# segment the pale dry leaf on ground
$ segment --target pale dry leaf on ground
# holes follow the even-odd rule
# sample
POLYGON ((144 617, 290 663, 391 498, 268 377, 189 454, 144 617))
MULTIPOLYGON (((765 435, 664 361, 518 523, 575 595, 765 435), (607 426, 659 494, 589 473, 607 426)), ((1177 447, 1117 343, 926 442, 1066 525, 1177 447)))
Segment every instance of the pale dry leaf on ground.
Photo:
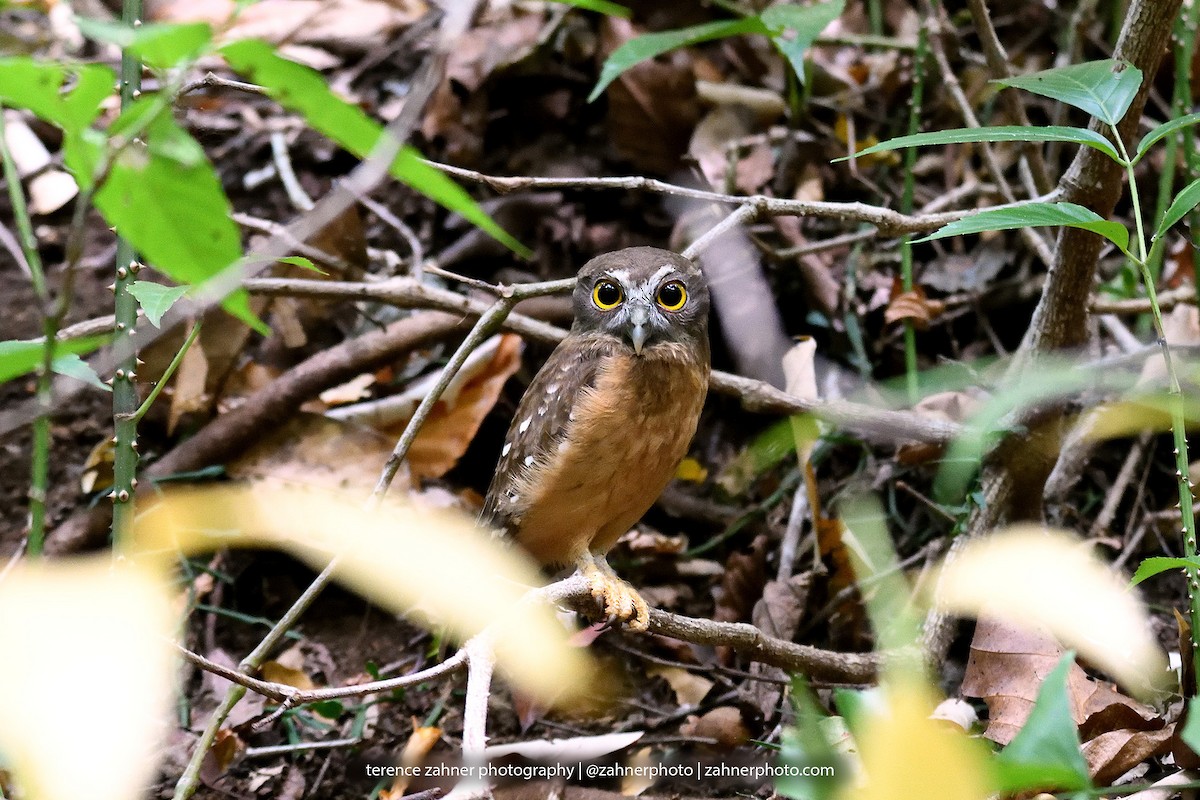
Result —
POLYGON ((683 706, 694 706, 699 704, 712 688, 714 683, 703 676, 676 666, 660 664, 649 664, 646 669, 647 677, 659 677, 665 680, 675 694, 676 702, 683 706))

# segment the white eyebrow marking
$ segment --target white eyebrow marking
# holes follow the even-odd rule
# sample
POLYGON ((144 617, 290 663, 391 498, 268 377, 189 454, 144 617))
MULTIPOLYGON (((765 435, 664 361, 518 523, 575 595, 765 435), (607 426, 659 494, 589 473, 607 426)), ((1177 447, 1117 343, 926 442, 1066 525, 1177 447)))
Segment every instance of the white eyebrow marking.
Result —
POLYGON ((659 280, 666 275, 676 270, 675 267, 668 264, 663 264, 659 268, 649 280, 648 283, 656 287, 659 280))
POLYGON ((618 269, 609 271, 608 275, 623 284, 629 281, 629 269, 618 269))

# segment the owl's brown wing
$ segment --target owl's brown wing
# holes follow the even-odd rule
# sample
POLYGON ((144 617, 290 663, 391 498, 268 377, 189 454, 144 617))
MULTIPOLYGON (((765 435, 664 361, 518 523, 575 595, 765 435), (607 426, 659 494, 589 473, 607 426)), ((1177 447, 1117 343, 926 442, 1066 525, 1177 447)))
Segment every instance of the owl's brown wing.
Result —
POLYGON ((602 358, 602 347, 587 338, 571 335, 561 342, 535 377, 523 396, 506 437, 497 469, 489 488, 480 520, 485 526, 501 529, 510 538, 519 528, 521 517, 527 506, 527 499, 520 496, 523 478, 553 455, 564 438, 575 406, 583 394, 594 385, 602 358))

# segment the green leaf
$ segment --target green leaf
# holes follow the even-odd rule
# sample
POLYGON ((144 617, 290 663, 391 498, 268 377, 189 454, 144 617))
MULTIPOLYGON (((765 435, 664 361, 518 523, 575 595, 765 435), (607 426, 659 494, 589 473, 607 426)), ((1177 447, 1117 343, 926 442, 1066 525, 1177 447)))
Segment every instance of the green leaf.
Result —
POLYGON ((336 700, 326 700, 312 703, 310 707, 315 713, 328 719, 336 720, 343 714, 345 709, 343 704, 336 700))
MULTIPOLYGON (((160 271, 180 284, 197 285, 219 274, 241 257, 241 233, 230 218, 231 207, 215 171, 198 144, 151 95, 136 100, 112 126, 116 134, 128 129, 134 120, 143 120, 147 114, 155 114, 139 140, 128 145, 113 162, 106 181, 95 193, 95 204, 107 221, 160 271)), ((270 331, 251 311, 246 291, 238 289, 221 302, 225 310, 267 335, 270 331)))
POLYGON ((576 7, 581 9, 595 11, 610 16, 614 16, 622 18, 629 18, 633 15, 629 8, 607 0, 552 0, 552 1, 576 7))
POLYGON ((1198 707, 1197 699, 1193 697, 1188 700, 1187 709, 1187 719, 1179 734, 1184 743, 1194 751, 1200 752, 1200 707, 1198 707))
POLYGON ((120 22, 75 17, 82 34, 94 40, 111 43, 129 51, 151 67, 162 69, 174 68, 200 55, 210 44, 213 30, 205 23, 167 24, 144 24, 136 28, 120 22))
POLYGON ((1091 786, 1087 764, 1082 754, 1077 727, 1072 717, 1067 687, 1067 677, 1074 660, 1074 652, 1067 652, 1056 666, 1046 677, 1039 691, 1037 700, 1021 730, 997 758, 1003 795, 1030 789, 1084 790, 1091 786))
POLYGON ((171 287, 147 281, 135 281, 128 288, 129 293, 135 297, 151 323, 154 327, 158 328, 164 315, 188 290, 189 286, 177 286, 171 287))
POLYGON ((1200 203, 1200 178, 1187 186, 1173 199, 1160 222, 1154 237, 1156 239, 1160 237, 1200 203))
POLYGON ((316 266, 310 259, 300 256, 288 256, 277 259, 278 262, 295 266, 323 275, 327 275, 328 273, 316 266))
POLYGON ((770 37, 775 46, 787 59, 801 84, 805 81, 804 54, 820 33, 843 13, 845 0, 828 0, 808 6, 781 4, 772 6, 763 11, 760 17, 763 24, 771 30, 770 37), (787 31, 794 32, 794 36, 789 39, 781 35, 787 31))
MULTIPOLYGON (((1050 126, 1033 128, 1020 126, 998 126, 994 127, 954 129, 921 133, 897 137, 858 151, 856 157, 890 150, 927 145, 982 142, 1015 142, 1056 141, 1076 143, 1097 148, 1115 160, 1120 157, 1113 145, 1101 134, 1087 129, 1065 126, 1050 126)), ((850 157, 842 157, 834 161, 844 161, 850 157)))
POLYGON ((1079 108, 1107 124, 1116 125, 1128 109, 1142 82, 1142 71, 1126 62, 1113 59, 1106 59, 1050 69, 1035 73, 992 81, 1008 87, 1023 89, 1079 108))
POLYGON ((91 366, 81 359, 80 355, 73 353, 69 353, 55 357, 52 363, 52 368, 55 373, 76 379, 107 392, 111 392, 112 388, 101 380, 91 366))
MULTIPOLYGON (((386 131, 359 108, 346 102, 331 91, 320 74, 307 67, 279 57, 267 43, 255 40, 242 40, 225 46, 220 50, 232 67, 266 89, 275 100, 288 109, 302 114, 311 126, 359 158, 367 158, 386 131)), ((390 172, 398 180, 462 216, 522 256, 529 257, 530 251, 495 223, 461 187, 441 172, 424 162, 416 150, 407 146, 402 148, 391 165, 390 172)))
POLYGON ((594 101, 620 74, 634 66, 668 51, 702 42, 748 33, 768 35, 772 33, 758 16, 740 19, 717 21, 675 30, 646 34, 630 39, 617 48, 605 61, 598 81, 588 98, 588 102, 594 101))
POLYGON ((968 216, 947 225, 932 234, 914 241, 918 243, 964 234, 1042 226, 1067 226, 1091 231, 1113 242, 1123 252, 1127 252, 1129 230, 1119 223, 1106 220, 1088 209, 1072 203, 1061 202, 1057 203, 1030 203, 1012 207, 987 210, 968 216))
POLYGON ((842 766, 840 758, 827 739, 823 727, 828 717, 813 697, 806 679, 801 675, 793 675, 790 695, 795 717, 794 724, 783 730, 780 763, 794 768, 789 775, 776 780, 775 790, 781 795, 796 800, 826 800, 834 795, 839 785, 836 767, 833 776, 807 777, 805 767, 842 766))
MULTIPOLYGON (((0 342, 0 384, 16 377, 33 372, 43 360, 44 342, 35 340, 10 340, 0 342)), ((109 341, 107 336, 96 336, 54 343, 56 359, 68 354, 80 354, 90 352, 109 341)))
POLYGON ((1200 113, 1195 113, 1171 120, 1156 127, 1146 134, 1139 143, 1133 158, 1134 163, 1138 162, 1151 146, 1163 138, 1187 126, 1200 123, 1200 113))
POLYGON ((12 107, 27 109, 40 118, 60 127, 69 133, 77 132, 91 124, 100 113, 102 101, 114 92, 116 77, 112 69, 101 65, 69 65, 36 61, 24 57, 0 59, 0 103, 12 107), (71 77, 75 78, 74 85, 69 91, 63 92, 63 84, 71 77))
POLYGON ((1200 559, 1179 558, 1171 557, 1151 557, 1143 560, 1131 580, 1131 585, 1136 585, 1150 578, 1163 572, 1191 567, 1200 569, 1200 559))

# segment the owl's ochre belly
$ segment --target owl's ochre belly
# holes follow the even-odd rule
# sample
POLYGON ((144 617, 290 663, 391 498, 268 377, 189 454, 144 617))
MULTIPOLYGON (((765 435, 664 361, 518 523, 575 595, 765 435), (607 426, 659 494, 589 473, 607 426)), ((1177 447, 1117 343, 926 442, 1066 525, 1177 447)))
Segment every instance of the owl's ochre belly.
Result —
POLYGON ((587 391, 577 404, 567 437, 569 443, 534 468, 526 485, 539 486, 537 494, 529 498, 516 537, 520 545, 543 564, 564 564, 575 560, 586 550, 603 554, 644 515, 669 483, 693 436, 707 389, 708 366, 691 360, 614 355, 607 358, 594 388, 587 391))

